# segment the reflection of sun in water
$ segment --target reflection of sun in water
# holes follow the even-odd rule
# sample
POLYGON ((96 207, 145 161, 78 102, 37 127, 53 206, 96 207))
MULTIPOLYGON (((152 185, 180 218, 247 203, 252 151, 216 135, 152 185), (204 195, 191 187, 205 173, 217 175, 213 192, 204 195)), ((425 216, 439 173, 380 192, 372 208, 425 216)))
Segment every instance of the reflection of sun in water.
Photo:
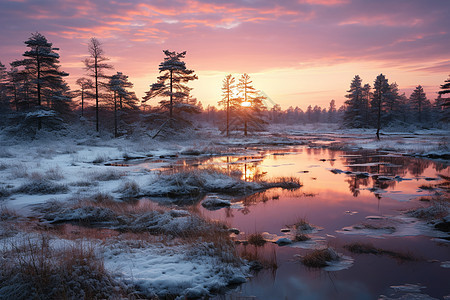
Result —
POLYGON ((243 169, 242 180, 247 181, 253 181, 255 176, 256 170, 256 169, 251 167, 250 165, 244 164, 243 169))

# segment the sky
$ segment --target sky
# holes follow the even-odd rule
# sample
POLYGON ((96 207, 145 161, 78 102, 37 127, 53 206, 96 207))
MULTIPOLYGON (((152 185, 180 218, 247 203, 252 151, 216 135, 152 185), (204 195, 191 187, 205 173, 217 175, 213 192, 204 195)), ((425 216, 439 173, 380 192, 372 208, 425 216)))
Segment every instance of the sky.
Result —
MULTIPOLYGON (((417 85, 422 85, 429 99, 434 100, 439 87, 449 77, 450 69, 450 0, 211 0, 157 0, 153 1, 69 0, 0 0, 0 61, 6 65, 22 56, 26 49, 24 42, 35 32, 40 32, 59 49, 61 69, 71 75, 66 79, 73 89, 77 88, 74 82, 85 74, 82 60, 88 56, 87 44, 91 37, 97 38, 114 68, 111 75, 117 71, 129 76, 137 96, 141 98, 158 77, 158 65, 164 58, 163 50, 187 51, 185 60, 187 68, 195 70, 199 79, 188 84, 195 89, 191 92, 204 106, 217 104, 221 97, 222 80, 229 73, 238 78, 244 73, 249 74, 256 89, 263 91, 270 99, 268 104, 277 103, 284 109, 297 106, 305 110, 308 105, 326 107, 333 98, 339 106, 343 104, 352 79, 357 73, 364 82, 372 85, 377 75, 384 73, 390 83, 396 82, 407 97, 417 85)), ((151 105, 156 105, 158 100, 152 100, 151 105)))

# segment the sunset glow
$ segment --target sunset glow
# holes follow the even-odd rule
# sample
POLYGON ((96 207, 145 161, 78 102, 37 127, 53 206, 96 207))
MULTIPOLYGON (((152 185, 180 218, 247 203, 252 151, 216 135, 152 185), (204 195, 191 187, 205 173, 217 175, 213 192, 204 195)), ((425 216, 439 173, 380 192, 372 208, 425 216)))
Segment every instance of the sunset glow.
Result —
POLYGON ((359 74, 364 82, 372 85, 377 75, 383 72, 390 82, 397 82, 401 91, 408 96, 417 85, 422 85, 429 99, 434 100, 438 89, 450 72, 449 52, 450 1, 404 0, 395 1, 347 0, 249 1, 138 1, 120 2, 103 0, 57 1, 5 0, 0 3, 0 33, 2 40, 0 47, 0 61, 8 67, 10 62, 20 58, 26 47, 23 42, 34 32, 41 32, 56 47, 60 48, 61 69, 71 74, 67 79, 72 89, 76 88, 75 81, 85 74, 82 61, 87 55, 88 38, 95 37, 102 42, 105 53, 114 67, 110 74, 121 72, 129 76, 137 96, 141 98, 158 76, 158 66, 163 58, 163 50, 187 51, 186 63, 200 78, 191 84, 193 95, 205 105, 216 105, 220 99, 222 79, 228 74, 239 76, 245 72, 250 75, 256 88, 261 90, 284 109, 295 105, 305 109, 309 104, 327 107, 331 99, 335 99, 338 106, 343 104, 345 94, 354 75, 359 74))

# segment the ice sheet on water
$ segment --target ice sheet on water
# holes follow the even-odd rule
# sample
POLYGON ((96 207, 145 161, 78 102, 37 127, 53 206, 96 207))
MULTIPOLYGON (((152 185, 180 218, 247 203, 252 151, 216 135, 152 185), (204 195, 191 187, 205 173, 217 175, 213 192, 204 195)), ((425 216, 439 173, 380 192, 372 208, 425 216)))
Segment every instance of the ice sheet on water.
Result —
POLYGON ((378 238, 383 238, 389 236, 399 237, 424 235, 432 237, 448 237, 448 233, 443 232, 436 230, 429 224, 424 221, 411 217, 401 215, 399 216, 385 216, 367 219, 367 221, 363 223, 345 227, 336 231, 338 233, 352 235, 363 235, 378 238))
POLYGON ((388 296, 384 295, 380 295, 378 299, 381 300, 438 300, 424 293, 422 293, 422 289, 426 288, 425 286, 418 284, 403 284, 405 285, 391 286, 393 294, 388 296))
POLYGON ((340 259, 336 261, 334 261, 328 262, 328 266, 324 267, 323 270, 328 271, 333 271, 331 272, 343 270, 350 268, 353 264, 354 260, 351 257, 343 255, 339 253, 340 257, 340 259))

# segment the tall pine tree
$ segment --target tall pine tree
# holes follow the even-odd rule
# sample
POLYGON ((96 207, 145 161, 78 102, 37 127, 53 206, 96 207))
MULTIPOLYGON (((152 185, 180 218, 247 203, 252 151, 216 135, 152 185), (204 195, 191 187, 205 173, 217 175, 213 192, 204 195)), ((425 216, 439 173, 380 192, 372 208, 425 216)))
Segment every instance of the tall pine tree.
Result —
MULTIPOLYGON (((183 103, 183 100, 187 100, 190 92, 190 88, 184 84, 186 83, 199 78, 194 74, 194 70, 187 69, 185 62, 183 60, 186 54, 186 51, 178 53, 173 51, 164 50, 165 57, 163 62, 160 63, 159 68, 159 72, 163 74, 158 77, 158 82, 151 85, 151 89, 146 94, 143 101, 146 101, 157 96, 168 97, 169 99, 160 100, 160 106, 169 111, 169 119, 172 119, 174 114, 174 107, 178 104, 183 103)), ((182 107, 186 105, 179 105, 182 107)))
MULTIPOLYGON (((15 61, 11 64, 13 67, 20 68, 22 72, 26 73, 33 87, 31 90, 38 111, 32 115, 38 119, 38 129, 41 129, 42 123, 42 119, 55 115, 51 112, 40 111, 44 105, 43 101, 47 101, 47 107, 59 107, 60 103, 54 101, 66 101, 66 95, 68 91, 65 83, 62 78, 68 74, 59 70, 59 55, 55 52, 60 48, 53 48, 51 43, 47 41, 46 37, 38 32, 36 32, 25 42, 26 46, 30 49, 23 54, 25 59, 15 61)), ((27 89, 27 101, 29 95, 27 89)))
POLYGON ((375 116, 377 132, 376 133, 377 139, 380 140, 380 132, 382 120, 382 114, 383 108, 386 102, 386 99, 389 93, 390 87, 387 80, 383 74, 379 74, 374 83, 374 88, 373 97, 371 103, 372 111, 375 116))
POLYGON ((236 87, 235 80, 235 78, 230 74, 224 78, 222 88, 222 98, 218 103, 218 105, 223 107, 226 111, 226 136, 229 136, 230 123, 231 119, 231 112, 237 108, 238 104, 238 100, 234 95, 234 91, 236 87))
POLYGON ((441 121, 446 122, 450 122, 450 75, 447 81, 446 79, 444 84, 440 86, 440 88, 439 95, 444 96, 446 97, 442 97, 442 107, 443 109, 441 121))
POLYGON ((365 119, 363 115, 362 105, 363 101, 363 89, 361 85, 362 81, 359 75, 356 75, 353 79, 350 85, 350 89, 347 92, 349 93, 345 97, 347 98, 346 102, 345 100, 346 108, 344 115, 344 126, 348 127, 357 128, 363 127, 364 123, 365 123, 365 119))
POLYGON ((417 86, 410 96, 410 105, 416 116, 418 122, 421 123, 424 121, 428 114, 428 111, 431 106, 430 102, 427 98, 422 86, 421 85, 417 86))

